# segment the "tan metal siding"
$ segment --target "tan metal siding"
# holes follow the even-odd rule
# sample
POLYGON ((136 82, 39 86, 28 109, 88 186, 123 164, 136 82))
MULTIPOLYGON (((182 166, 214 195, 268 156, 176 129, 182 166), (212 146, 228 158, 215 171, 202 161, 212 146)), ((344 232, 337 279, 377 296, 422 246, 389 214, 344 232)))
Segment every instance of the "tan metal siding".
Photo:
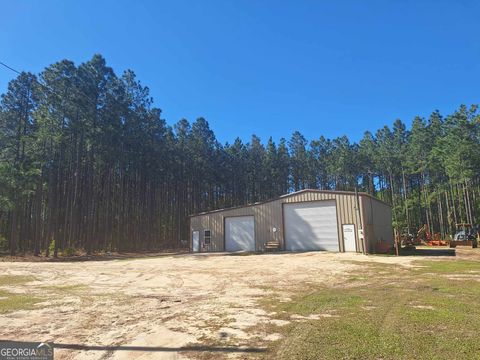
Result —
POLYGON ((371 253, 375 253, 375 247, 377 242, 384 241, 390 243, 393 247, 392 211, 390 206, 382 202, 370 197, 363 197, 361 203, 364 216, 364 232, 367 245, 367 251, 371 253))
POLYGON ((211 229, 211 245, 200 251, 224 251, 224 217, 253 215, 255 220, 255 238, 257 251, 263 251, 265 242, 270 241, 277 241, 283 250, 284 244, 283 203, 288 203, 325 200, 336 200, 337 214, 337 226, 339 237, 339 245, 340 251, 344 251, 343 231, 342 224, 355 224, 355 232, 357 251, 361 252, 364 246, 358 236, 358 231, 360 227, 359 221, 363 220, 363 227, 367 244, 367 251, 373 252, 377 232, 385 241, 391 227, 391 210, 389 206, 364 194, 359 195, 361 214, 356 215, 356 198, 354 193, 348 193, 308 191, 281 198, 268 202, 198 215, 190 217, 190 231, 200 231, 200 243, 203 244, 205 230, 211 229), (374 217, 378 217, 378 221, 373 221, 374 217), (278 230, 274 234, 273 230, 274 227, 278 230))

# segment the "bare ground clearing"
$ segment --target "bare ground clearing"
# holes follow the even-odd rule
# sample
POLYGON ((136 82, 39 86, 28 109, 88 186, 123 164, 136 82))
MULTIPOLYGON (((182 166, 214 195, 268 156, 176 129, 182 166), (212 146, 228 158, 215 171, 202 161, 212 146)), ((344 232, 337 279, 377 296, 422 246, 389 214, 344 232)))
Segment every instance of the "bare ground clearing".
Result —
POLYGON ((242 256, 208 254, 163 256, 156 258, 86 262, 36 262, 0 262, 0 275, 33 277, 22 285, 1 286, 5 291, 30 294, 42 300, 32 309, 0 314, 0 339, 35 341, 52 341, 56 343, 56 359, 63 359, 194 358, 200 356, 248 357, 263 351, 270 341, 277 340, 280 334, 267 333, 268 324, 283 325, 258 304, 266 296, 280 293, 286 302, 299 288, 318 285, 348 285, 346 274, 361 267, 363 262, 375 262, 407 266, 421 257, 394 257, 312 252, 242 256))

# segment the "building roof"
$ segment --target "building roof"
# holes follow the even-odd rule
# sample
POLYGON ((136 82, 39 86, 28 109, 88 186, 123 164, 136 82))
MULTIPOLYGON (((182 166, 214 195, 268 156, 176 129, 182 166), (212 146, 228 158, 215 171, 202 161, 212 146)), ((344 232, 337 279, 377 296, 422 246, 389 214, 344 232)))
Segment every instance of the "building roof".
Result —
MULTIPOLYGON (((281 199, 286 198, 303 193, 308 192, 322 193, 352 195, 356 193, 352 191, 323 190, 315 189, 304 189, 301 190, 282 195, 278 197, 271 199, 263 201, 242 205, 226 208, 217 209, 199 213, 189 215, 189 217, 193 217, 198 216, 224 211, 254 206, 271 202, 281 199)), ((365 196, 391 207, 391 205, 375 197, 370 194, 363 192, 358 192, 358 196, 365 196)))

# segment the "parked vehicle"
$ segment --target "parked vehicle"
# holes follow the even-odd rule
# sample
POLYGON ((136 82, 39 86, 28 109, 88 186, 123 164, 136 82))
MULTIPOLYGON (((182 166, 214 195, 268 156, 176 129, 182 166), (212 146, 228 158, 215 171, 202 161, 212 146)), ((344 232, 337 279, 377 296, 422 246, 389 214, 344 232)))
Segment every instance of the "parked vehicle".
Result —
POLYGON ((467 223, 460 223, 456 224, 457 230, 453 238, 450 242, 450 247, 453 248, 460 245, 467 246, 472 246, 472 248, 477 248, 478 244, 479 230, 480 230, 479 225, 474 225, 467 223))

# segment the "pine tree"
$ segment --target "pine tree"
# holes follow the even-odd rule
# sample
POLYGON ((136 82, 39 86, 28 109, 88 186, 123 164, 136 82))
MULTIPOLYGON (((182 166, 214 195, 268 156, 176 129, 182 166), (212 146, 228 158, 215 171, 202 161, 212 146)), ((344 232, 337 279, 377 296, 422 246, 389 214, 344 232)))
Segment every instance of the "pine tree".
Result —
POLYGON ((477 223, 480 210, 480 117, 477 106, 461 106, 452 114, 444 117, 436 110, 427 119, 416 116, 410 129, 399 119, 373 133, 367 131, 357 145, 345 136, 331 140, 322 136, 309 142, 300 132, 294 132, 288 142, 282 138, 276 144, 271 137, 264 145, 255 134, 246 145, 238 138, 231 144, 220 144, 205 118, 199 118, 191 124, 184 118, 171 127, 167 124, 160 109, 155 107, 148 88, 137 79, 133 71, 128 70, 118 77, 101 55, 94 55, 91 60, 77 66, 69 60, 62 60, 47 67, 38 75, 23 73, 10 82, 0 101, 0 243, 12 253, 28 251, 56 256, 77 249, 92 251, 156 250, 184 246, 189 238, 188 215, 217 208, 241 205, 276 197, 291 191, 312 188, 331 190, 353 190, 358 187, 390 203, 393 207, 394 224, 399 230, 411 232, 427 223, 431 232, 439 232, 446 237, 454 232, 457 222, 477 223))

